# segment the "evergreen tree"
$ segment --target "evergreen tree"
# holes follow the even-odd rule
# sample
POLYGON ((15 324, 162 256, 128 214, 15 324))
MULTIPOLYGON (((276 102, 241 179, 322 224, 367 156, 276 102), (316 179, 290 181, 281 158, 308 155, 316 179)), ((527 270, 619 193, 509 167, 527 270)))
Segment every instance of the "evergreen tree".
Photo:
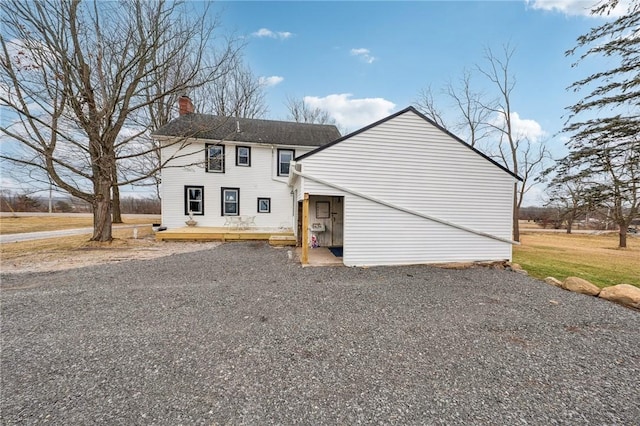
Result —
MULTIPOLYGON (((609 69, 597 72, 571 84, 570 90, 585 93, 577 103, 569 107, 570 115, 564 130, 572 135, 567 145, 570 152, 559 164, 556 172, 570 179, 572 174, 579 175, 590 187, 591 204, 604 207, 613 221, 619 226, 619 247, 626 247, 626 231, 631 221, 638 215, 640 198, 640 3, 631 2, 626 14, 594 28, 578 38, 576 47, 565 53, 570 56, 578 56, 574 68, 587 58, 604 56, 614 65, 609 69)), ((608 14, 618 5, 618 0, 610 0, 593 9, 591 13, 603 15, 608 14)))

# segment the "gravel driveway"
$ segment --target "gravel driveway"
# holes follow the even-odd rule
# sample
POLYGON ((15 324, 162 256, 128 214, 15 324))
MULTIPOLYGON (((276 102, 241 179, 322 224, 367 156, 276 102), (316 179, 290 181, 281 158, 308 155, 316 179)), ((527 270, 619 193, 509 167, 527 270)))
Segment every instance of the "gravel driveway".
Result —
POLYGON ((353 424, 357 423, 412 424, 637 424, 640 414, 640 313, 600 299, 567 292, 513 272, 488 269, 444 270, 426 266, 359 268, 302 268, 287 257, 287 252, 258 243, 232 243, 214 249, 144 261, 133 261, 52 273, 2 275, 2 394, 2 423, 105 424, 353 424))

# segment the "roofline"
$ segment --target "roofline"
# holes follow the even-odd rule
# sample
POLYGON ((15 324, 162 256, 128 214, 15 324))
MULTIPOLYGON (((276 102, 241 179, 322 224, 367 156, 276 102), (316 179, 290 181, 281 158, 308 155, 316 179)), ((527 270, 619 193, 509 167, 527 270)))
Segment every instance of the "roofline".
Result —
POLYGON ((329 124, 309 123, 286 120, 280 120, 261 118, 238 117, 201 113, 192 113, 184 115, 178 116, 159 128, 155 130, 151 133, 151 136, 185 137, 184 135, 180 136, 172 135, 160 135, 155 132, 165 127, 172 122, 178 120, 183 117, 194 116, 221 119, 222 124, 219 125, 221 126, 231 121, 255 121, 273 123, 283 123, 287 125, 291 125, 311 127, 322 127, 335 129, 339 135, 339 130, 335 124, 329 124))
POLYGON ((277 147, 290 148, 303 149, 316 148, 320 145, 299 145, 265 142, 253 142, 241 140, 217 139, 212 139, 187 136, 182 137, 161 135, 154 136, 152 137, 159 141, 187 141, 196 143, 215 144, 219 145, 223 144, 234 145, 249 145, 259 147, 259 146, 266 147, 277 147))
POLYGON ((408 112, 413 112, 421 118, 451 137, 455 140, 509 174, 513 177, 520 181, 524 180, 513 172, 477 149, 473 147, 454 134, 427 117, 427 116, 418 111, 415 107, 411 106, 404 109, 360 129, 319 147, 294 159, 297 161, 302 160, 313 155, 314 154, 370 129, 408 112))

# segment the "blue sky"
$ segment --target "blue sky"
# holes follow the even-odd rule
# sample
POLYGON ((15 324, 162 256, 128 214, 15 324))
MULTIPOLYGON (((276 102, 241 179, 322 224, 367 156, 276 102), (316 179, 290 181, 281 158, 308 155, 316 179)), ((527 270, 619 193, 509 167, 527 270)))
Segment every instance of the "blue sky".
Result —
MULTIPOLYGON (((562 155, 564 138, 559 133, 563 125, 567 106, 578 100, 578 95, 565 90, 570 84, 602 66, 602 62, 587 61, 576 68, 570 67, 575 58, 565 57, 565 51, 575 46, 576 38, 602 22, 604 18, 591 16, 588 11, 594 1, 556 0, 524 1, 326 2, 216 2, 215 7, 226 30, 233 31, 246 41, 245 58, 255 74, 272 83, 267 88, 268 118, 286 119, 285 97, 307 98, 308 102, 327 109, 337 120, 342 129, 352 131, 415 103, 420 90, 430 85, 435 92, 450 80, 457 81, 465 68, 473 71, 477 65, 483 65, 485 48, 498 52, 507 44, 516 49, 509 69, 517 81, 512 97, 513 109, 521 121, 522 131, 546 143, 554 156, 562 155)), ((491 94, 496 91, 476 72, 471 81, 477 89, 491 94)), ((453 114, 452 106, 446 97, 436 97, 437 106, 448 115, 453 114)), ((536 205, 535 193, 527 200, 536 205)))
MULTIPOLYGON (((285 118, 288 113, 283 103, 287 95, 298 97, 311 96, 323 98, 333 94, 351 94, 350 99, 380 98, 394 104, 393 112, 414 103, 420 89, 430 85, 436 90, 450 79, 457 79, 464 68, 472 69, 483 62, 484 48, 490 48, 498 52, 506 42, 516 48, 511 70, 518 82, 513 97, 516 112, 523 118, 535 119, 548 133, 556 133, 561 126, 565 107, 578 99, 565 88, 590 70, 588 64, 572 70, 572 59, 565 57, 564 52, 574 46, 577 37, 603 21, 578 12, 587 10, 591 1, 550 3, 576 4, 566 11, 539 9, 537 3, 521 1, 428 1, 424 2, 217 2, 216 6, 225 28, 246 39, 245 58, 256 74, 265 77, 281 77, 281 82, 267 89, 270 118, 285 118)), ((482 87, 484 83, 478 75, 477 84, 482 87)), ((440 108, 447 109, 446 98, 440 108)))

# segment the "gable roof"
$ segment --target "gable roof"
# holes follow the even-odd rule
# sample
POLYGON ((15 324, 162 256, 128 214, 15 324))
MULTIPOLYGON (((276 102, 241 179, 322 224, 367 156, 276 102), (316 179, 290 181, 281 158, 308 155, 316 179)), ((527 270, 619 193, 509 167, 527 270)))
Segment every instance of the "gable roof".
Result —
POLYGON ((212 115, 191 113, 182 115, 163 126, 153 133, 153 136, 189 137, 214 140, 218 140, 285 145, 312 146, 320 146, 341 137, 340 131, 333 125, 325 125, 269 120, 243 118, 225 117, 212 115))
POLYGON ((421 113, 412 106, 406 108, 378 121, 358 130, 319 147, 300 156, 295 159, 297 161, 302 160, 313 155, 314 154, 350 138, 408 112, 412 112, 430 124, 434 126, 451 137, 455 140, 474 152, 520 181, 523 181, 519 176, 478 150, 471 146, 461 139, 421 113))

